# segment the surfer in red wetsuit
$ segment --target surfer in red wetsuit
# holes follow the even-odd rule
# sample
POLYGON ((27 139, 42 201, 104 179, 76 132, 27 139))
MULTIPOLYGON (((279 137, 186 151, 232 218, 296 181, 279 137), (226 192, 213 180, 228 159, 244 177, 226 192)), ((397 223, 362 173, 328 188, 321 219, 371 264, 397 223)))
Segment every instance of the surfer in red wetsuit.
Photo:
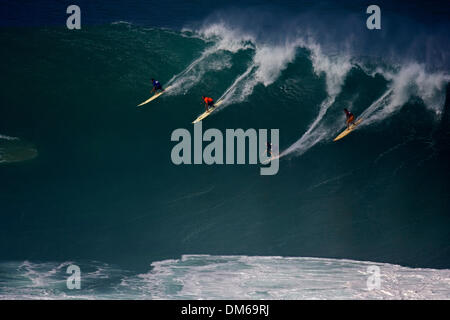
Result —
POLYGON ((354 124, 354 121, 355 119, 353 114, 345 108, 344 111, 346 115, 346 121, 347 127, 348 129, 351 124, 354 124))
POLYGON ((204 101, 206 109, 206 113, 207 112, 209 111, 209 107, 214 107, 214 100, 212 98, 208 97, 202 96, 202 100, 204 101))

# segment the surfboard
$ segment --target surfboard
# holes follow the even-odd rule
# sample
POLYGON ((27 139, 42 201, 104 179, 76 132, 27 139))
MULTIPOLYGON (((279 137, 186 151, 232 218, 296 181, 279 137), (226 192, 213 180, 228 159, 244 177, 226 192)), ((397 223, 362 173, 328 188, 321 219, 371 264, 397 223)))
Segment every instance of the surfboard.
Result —
POLYGON ((151 97, 145 101, 138 105, 136 106, 138 107, 146 104, 154 100, 167 91, 172 87, 170 86, 168 87, 163 91, 155 94, 151 97))
POLYGON ((206 111, 202 114, 196 119, 192 122, 194 124, 201 121, 207 117, 218 107, 222 104, 223 100, 221 100, 216 103, 215 103, 213 108, 211 108, 207 111, 206 111))
POLYGON ((349 128, 346 129, 337 136, 333 141, 337 141, 343 138, 350 133, 361 123, 362 119, 358 119, 354 124, 350 125, 349 128))
POLYGON ((274 160, 279 159, 280 159, 281 155, 282 154, 278 154, 273 156, 272 156, 266 160, 262 162, 262 164, 266 164, 274 160))

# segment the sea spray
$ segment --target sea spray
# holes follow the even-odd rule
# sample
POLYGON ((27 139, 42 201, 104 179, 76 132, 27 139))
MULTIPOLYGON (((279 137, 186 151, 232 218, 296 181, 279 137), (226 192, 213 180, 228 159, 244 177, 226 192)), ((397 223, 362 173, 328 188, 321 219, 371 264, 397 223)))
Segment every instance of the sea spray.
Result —
POLYGON ((378 68, 377 71, 390 81, 389 88, 386 93, 366 110, 361 115, 364 119, 363 126, 369 125, 381 121, 397 112, 414 96, 421 98, 425 106, 438 117, 441 115, 445 100, 445 86, 450 79, 449 75, 440 72, 436 73, 427 73, 424 66, 416 63, 412 63, 400 67, 397 72, 388 71, 378 68))
POLYGON ((169 94, 176 95, 181 93, 186 94, 190 88, 197 84, 208 71, 219 71, 231 67, 230 56, 226 53, 235 53, 239 51, 253 48, 251 36, 239 34, 234 30, 228 28, 222 24, 215 24, 206 28, 199 30, 195 33, 198 37, 208 43, 212 43, 201 53, 200 57, 194 60, 187 68, 177 75, 173 76, 167 84, 173 86, 169 94))
POLYGON ((346 76, 351 67, 348 57, 343 56, 339 56, 333 59, 324 55, 320 46, 314 43, 305 44, 309 50, 314 71, 318 77, 324 73, 326 81, 326 88, 328 96, 320 105, 318 114, 302 137, 285 150, 281 152, 280 156, 282 157, 294 152, 298 155, 300 155, 316 144, 332 134, 336 130, 331 130, 319 125, 328 110, 333 104, 336 98, 340 92, 346 76))

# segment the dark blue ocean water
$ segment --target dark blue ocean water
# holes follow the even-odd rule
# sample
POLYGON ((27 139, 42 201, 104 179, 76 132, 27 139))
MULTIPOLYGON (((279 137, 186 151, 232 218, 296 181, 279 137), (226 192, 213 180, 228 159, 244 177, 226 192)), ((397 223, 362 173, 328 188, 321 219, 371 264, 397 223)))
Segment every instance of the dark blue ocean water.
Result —
MULTIPOLYGON (((127 278, 134 290, 127 297, 146 297, 146 289, 133 286, 143 278, 129 275, 148 271, 151 262, 167 277, 164 297, 173 298, 179 294, 178 283, 196 283, 190 277, 203 264, 219 274, 224 263, 237 273, 248 268, 258 274, 262 268, 281 267, 290 275, 305 267, 303 260, 248 260, 242 256, 314 257, 372 261, 415 267, 448 269, 450 265, 450 219, 449 42, 449 5, 445 2, 381 1, 382 30, 370 31, 365 27, 367 1, 241 1, 237 2, 181 1, 0 1, 0 62, 2 70, 0 104, 0 263, 2 296, 29 297, 60 290, 65 267, 72 261, 83 266, 93 278, 106 274, 112 279, 90 287, 89 296, 111 292, 110 288, 127 278), (261 177, 258 166, 246 165, 174 165, 171 161, 171 133, 178 128, 192 129, 191 122, 204 110, 199 97, 205 94, 226 99, 223 109, 204 121, 203 128, 280 129, 280 140, 274 151, 282 153, 278 175, 261 177), (365 120, 359 129, 338 143, 331 141, 344 127, 343 107, 365 120), (149 97, 149 81, 152 76, 175 89, 139 110, 136 105, 149 97), (65 26, 67 4, 79 4, 82 14, 82 30, 70 31, 65 26), (187 254, 205 254, 213 256, 162 262, 187 254), (17 289, 31 287, 38 292, 17 289)), ((328 265, 347 271, 354 270, 345 263, 312 260, 318 270, 328 265)), ((145 287, 162 279, 147 273, 145 287)), ((357 293, 343 291, 333 297, 358 297, 357 293)), ((257 297, 277 297, 271 292, 257 297)), ((215 277, 204 286, 212 287, 215 277)), ((301 294, 286 297, 313 297, 301 294)), ((218 287, 213 296, 221 297, 218 287)), ((441 279, 445 274, 431 273, 441 279)))

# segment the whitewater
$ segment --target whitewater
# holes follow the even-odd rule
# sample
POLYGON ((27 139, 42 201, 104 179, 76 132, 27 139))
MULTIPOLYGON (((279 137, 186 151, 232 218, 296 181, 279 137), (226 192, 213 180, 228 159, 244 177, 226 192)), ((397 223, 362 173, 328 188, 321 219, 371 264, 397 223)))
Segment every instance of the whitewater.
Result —
POLYGON ((440 270, 417 268, 409 268, 391 264, 341 259, 253 256, 184 255, 180 258, 153 262, 149 271, 145 273, 136 274, 113 265, 98 262, 80 263, 72 261, 60 263, 51 262, 41 263, 26 261, 19 263, 0 263, 1 274, 0 279, 0 299, 157 299, 186 299, 199 300, 208 299, 245 300, 249 299, 280 300, 368 299, 373 300, 450 299, 450 270, 440 270), (67 268, 73 264, 80 265, 88 271, 82 273, 81 284, 82 290, 67 290, 67 268), (378 288, 369 287, 373 267, 380 271, 380 283, 378 288), (4 286, 6 273, 8 276, 8 286, 4 286))

